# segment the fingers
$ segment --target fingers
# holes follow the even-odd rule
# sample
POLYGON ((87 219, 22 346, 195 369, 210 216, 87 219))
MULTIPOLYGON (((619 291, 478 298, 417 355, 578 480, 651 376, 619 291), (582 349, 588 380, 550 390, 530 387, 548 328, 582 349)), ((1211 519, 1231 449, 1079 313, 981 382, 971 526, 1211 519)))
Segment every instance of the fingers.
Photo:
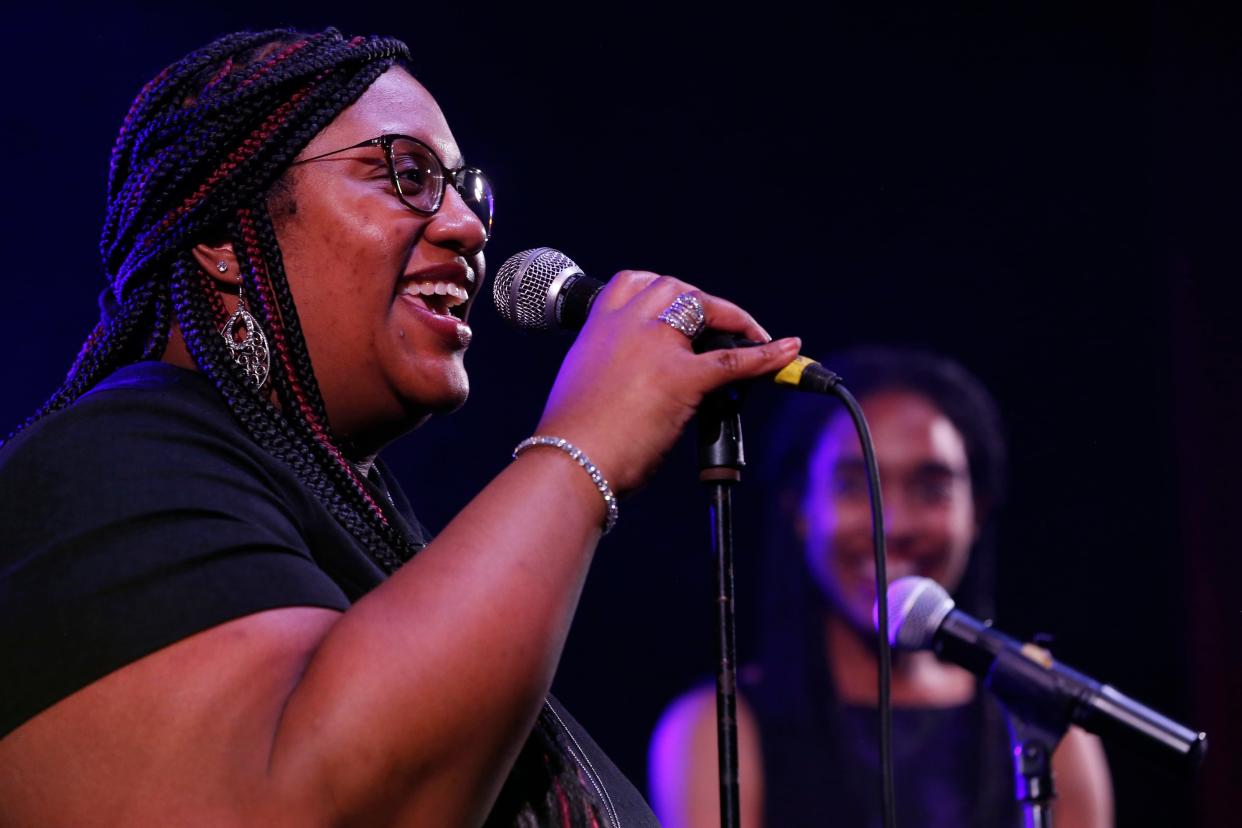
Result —
POLYGON ((768 344, 760 346, 713 351, 691 358, 701 366, 703 384, 713 387, 774 372, 784 367, 796 357, 801 343, 796 337, 773 342, 769 334, 749 313, 733 302, 704 292, 681 280, 647 271, 620 271, 611 281, 595 304, 610 312, 621 312, 636 320, 647 320, 650 327, 660 329, 667 338, 686 341, 684 335, 658 318, 680 294, 690 294, 703 305, 706 328, 738 334, 751 340, 768 344))
POLYGON ((706 328, 740 334, 751 340, 759 342, 770 342, 772 337, 748 312, 728 300, 695 291, 694 295, 703 303, 706 317, 706 328))
POLYGON ((587 322, 564 360, 539 427, 580 445, 607 474, 617 492, 627 491, 645 480, 664 456, 707 393, 729 383, 775 373, 793 361, 801 344, 796 338, 774 342, 746 311, 726 300, 707 294, 680 280, 646 271, 622 271, 599 293, 587 322), (767 344, 695 354, 686 335, 659 318, 682 293, 688 293, 703 305, 705 324, 717 330, 733 333, 767 344))
POLYGON ((679 294, 689 293, 702 303, 706 318, 706 328, 740 334, 753 341, 766 342, 772 338, 752 316, 736 304, 702 291, 690 284, 673 277, 660 275, 647 271, 620 271, 612 280, 595 303, 609 310, 619 310, 623 308, 641 318, 657 319, 679 294))
POLYGON ((606 312, 620 309, 657 279, 667 278, 650 271, 628 270, 622 270, 615 274, 607 283, 595 301, 593 307, 606 312))
POLYGON ((778 371, 797 358, 802 342, 799 337, 789 337, 754 347, 725 349, 707 352, 695 358, 703 365, 708 385, 714 388, 733 382, 753 378, 778 371))

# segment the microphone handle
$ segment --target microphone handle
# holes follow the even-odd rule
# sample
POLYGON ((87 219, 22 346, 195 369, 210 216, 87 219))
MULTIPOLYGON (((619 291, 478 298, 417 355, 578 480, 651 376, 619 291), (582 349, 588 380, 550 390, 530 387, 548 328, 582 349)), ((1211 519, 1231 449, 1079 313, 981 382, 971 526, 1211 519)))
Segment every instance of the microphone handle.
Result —
MULTIPOLYGON (((587 276, 575 267, 552 282, 548 290, 545 307, 552 318, 553 327, 576 332, 583 327, 597 296, 604 287, 604 283, 587 276)), ((784 368, 768 378, 778 384, 813 393, 829 394, 841 380, 839 376, 807 357, 799 356, 784 368)), ((696 353, 733 348, 758 346, 762 343, 749 340, 737 334, 707 329, 694 339, 693 346, 696 353)), ((515 288, 521 289, 516 281, 515 288)))
POLYGON ((1099 691, 1078 708, 1078 721, 1084 728, 1107 738, 1114 738, 1142 751, 1155 751, 1166 755, 1170 750, 1181 759, 1181 764, 1193 768, 1201 763, 1207 751, 1207 733, 1194 731, 1127 696, 1110 685, 1099 685, 1099 691))
POLYGON ((605 285, 601 282, 577 271, 567 277, 564 283, 553 293, 554 303, 551 310, 557 327, 574 332, 579 331, 584 325, 596 298, 605 285))

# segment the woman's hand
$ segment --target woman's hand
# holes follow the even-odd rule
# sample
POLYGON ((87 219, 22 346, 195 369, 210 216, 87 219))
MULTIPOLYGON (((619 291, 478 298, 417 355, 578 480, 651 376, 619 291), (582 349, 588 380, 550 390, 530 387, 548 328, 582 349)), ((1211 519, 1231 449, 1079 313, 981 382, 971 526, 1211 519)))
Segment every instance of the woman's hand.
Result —
POLYGON ((577 445, 596 463, 619 495, 644 483, 670 448, 707 393, 726 384, 780 370, 796 356, 801 343, 796 337, 774 341, 742 308, 671 277, 648 272, 626 270, 617 274, 597 297, 589 318, 563 363, 536 432, 561 437, 577 445), (687 337, 658 318, 680 293, 690 292, 702 302, 708 328, 736 333, 766 345, 695 354, 687 337))

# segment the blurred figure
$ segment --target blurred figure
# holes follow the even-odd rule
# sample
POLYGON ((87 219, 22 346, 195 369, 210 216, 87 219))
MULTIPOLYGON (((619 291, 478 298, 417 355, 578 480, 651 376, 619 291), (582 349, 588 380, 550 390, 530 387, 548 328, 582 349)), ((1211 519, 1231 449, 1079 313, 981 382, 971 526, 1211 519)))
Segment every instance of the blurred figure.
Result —
MULTIPOLYGON (((876 642, 872 621, 875 581, 867 483, 860 445, 848 413, 834 400, 799 395, 785 410, 769 452, 776 460, 769 472, 769 538, 764 555, 760 663, 742 672, 738 711, 742 826, 747 828, 809 825, 880 826, 876 642)), ((1005 492, 1005 445, 996 403, 977 380, 952 360, 920 351, 878 347, 853 350, 827 361, 859 399, 873 434, 881 476, 890 581, 910 574, 932 578, 947 588, 964 610, 979 617, 991 617, 996 525, 1005 492)), ((1014 797, 1008 735, 1002 710, 967 671, 922 653, 894 653, 892 687, 898 824, 923 828, 1019 825, 1022 817, 1014 797)), ((693 689, 667 709, 652 740, 650 792, 656 810, 666 828, 705 828, 719 825, 714 688, 693 689)), ((1055 755, 1057 828, 1112 825, 1111 783, 1103 751, 1096 739, 1077 729, 1069 731, 1055 755)))

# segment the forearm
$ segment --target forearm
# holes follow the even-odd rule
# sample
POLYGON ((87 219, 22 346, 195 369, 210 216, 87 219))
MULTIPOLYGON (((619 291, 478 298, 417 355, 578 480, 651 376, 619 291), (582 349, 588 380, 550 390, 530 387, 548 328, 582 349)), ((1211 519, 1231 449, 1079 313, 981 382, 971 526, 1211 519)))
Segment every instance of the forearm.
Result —
POLYGON ((399 807, 410 796, 447 808, 478 802, 480 791, 496 791, 527 733, 552 680, 598 537, 603 515, 602 499, 584 472, 559 451, 544 448, 529 451, 509 466, 455 518, 427 549, 341 617, 317 648, 287 705, 277 730, 271 758, 272 775, 320 776, 330 785, 333 804, 347 813, 379 798, 399 807))

